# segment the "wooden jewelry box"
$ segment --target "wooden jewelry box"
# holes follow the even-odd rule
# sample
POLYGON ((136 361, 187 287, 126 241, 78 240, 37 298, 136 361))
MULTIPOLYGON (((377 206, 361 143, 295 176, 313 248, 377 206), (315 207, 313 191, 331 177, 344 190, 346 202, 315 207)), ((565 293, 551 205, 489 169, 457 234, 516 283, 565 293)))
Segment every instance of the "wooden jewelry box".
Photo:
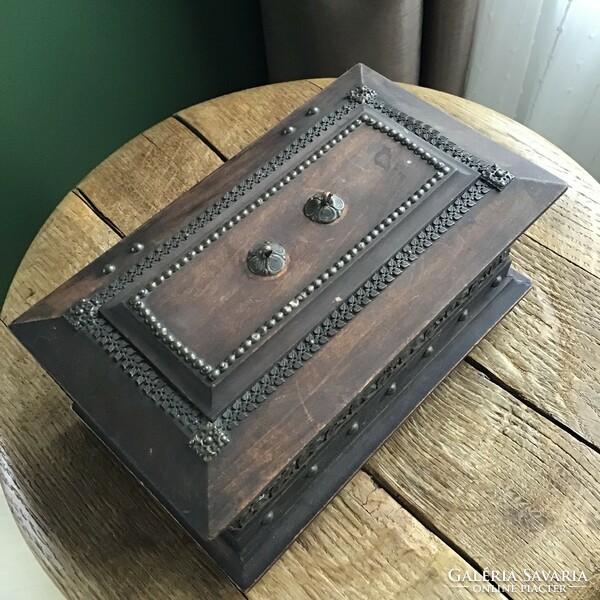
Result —
POLYGON ((510 267, 509 247, 567 189, 565 183, 423 102, 366 67, 358 65, 15 321, 11 329, 73 400, 74 410, 242 590, 248 588, 407 416, 527 291, 531 282, 510 267))

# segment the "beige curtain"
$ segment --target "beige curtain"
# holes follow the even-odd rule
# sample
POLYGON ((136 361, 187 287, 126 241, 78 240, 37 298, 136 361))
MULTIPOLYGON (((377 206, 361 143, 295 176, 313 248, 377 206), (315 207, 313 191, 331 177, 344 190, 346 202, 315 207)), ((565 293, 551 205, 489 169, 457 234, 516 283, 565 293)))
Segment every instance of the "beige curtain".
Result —
POLYGON ((261 0, 264 32, 270 78, 273 82, 315 77, 336 77, 358 62, 363 62, 393 80, 424 85, 456 94, 463 93, 471 47, 478 0, 261 0))
POLYGON ((478 15, 471 63, 465 93, 465 97, 490 107, 515 119, 533 129, 563 149, 600 181, 600 1, 593 0, 481 0, 478 15), (506 52, 506 39, 511 39, 510 52, 506 52))

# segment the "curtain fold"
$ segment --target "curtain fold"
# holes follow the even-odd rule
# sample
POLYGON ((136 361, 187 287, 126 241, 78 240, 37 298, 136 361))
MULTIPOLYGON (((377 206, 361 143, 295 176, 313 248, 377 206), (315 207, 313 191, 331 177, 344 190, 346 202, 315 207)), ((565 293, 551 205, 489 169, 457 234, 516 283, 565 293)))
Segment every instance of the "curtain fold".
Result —
POLYGON ((440 90, 457 95, 462 95, 464 91, 474 34, 478 4, 478 0, 424 0, 421 53, 420 85, 440 90))
POLYGON ((418 83, 420 63, 422 0, 261 0, 264 33, 270 81, 274 82, 315 77, 336 77, 358 62, 362 62, 392 79, 412 83, 418 83))
POLYGON ((416 83, 457 94, 463 92, 471 46, 478 0, 261 0, 264 33, 270 80, 274 82, 314 77, 336 77, 358 62, 363 62, 393 80, 409 83, 416 83))
POLYGON ((564 150, 592 174, 596 179, 600 180, 600 1, 591 0, 481 0, 465 96, 511 117, 533 129, 564 150))

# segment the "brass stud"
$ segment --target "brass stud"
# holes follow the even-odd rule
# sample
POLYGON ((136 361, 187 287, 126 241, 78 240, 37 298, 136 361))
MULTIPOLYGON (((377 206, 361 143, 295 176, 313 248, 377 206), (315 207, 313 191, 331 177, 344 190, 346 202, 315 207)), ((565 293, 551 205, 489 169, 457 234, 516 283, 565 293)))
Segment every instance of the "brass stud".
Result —
POLYGON ((397 385, 396 383, 392 383, 388 388, 385 393, 386 396, 389 396, 395 393, 397 389, 397 385))

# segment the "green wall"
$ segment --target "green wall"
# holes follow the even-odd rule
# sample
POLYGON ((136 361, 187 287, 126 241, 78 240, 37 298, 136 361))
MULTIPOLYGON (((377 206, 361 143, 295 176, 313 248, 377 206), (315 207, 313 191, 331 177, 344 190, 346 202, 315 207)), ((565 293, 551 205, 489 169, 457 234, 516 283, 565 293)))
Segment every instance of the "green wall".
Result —
POLYGON ((0 305, 25 250, 48 215, 67 192, 101 160, 139 132, 184 107, 221 94, 266 83, 267 77, 258 0, 0 0, 0 240, 0 305))

